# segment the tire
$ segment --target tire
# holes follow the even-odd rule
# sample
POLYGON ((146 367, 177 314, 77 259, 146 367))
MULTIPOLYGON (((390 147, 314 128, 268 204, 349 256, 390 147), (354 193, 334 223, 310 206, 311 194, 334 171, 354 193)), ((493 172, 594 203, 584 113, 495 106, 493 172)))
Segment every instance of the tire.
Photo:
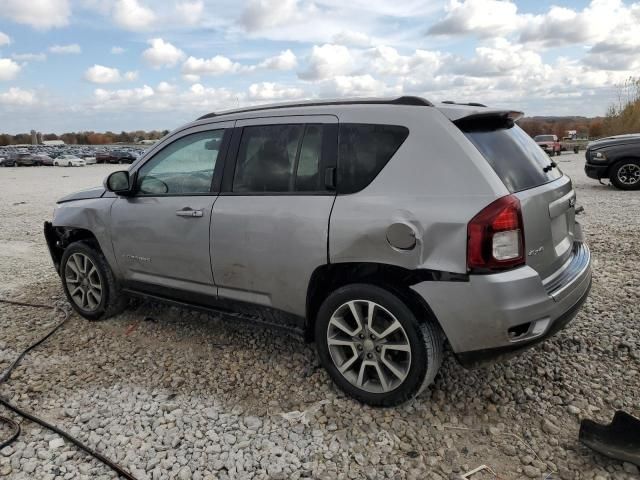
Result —
POLYGON ((369 284, 353 284, 339 288, 328 296, 318 311, 315 327, 315 338, 320 361, 338 387, 356 399, 371 406, 388 407, 403 403, 415 397, 434 380, 442 361, 443 343, 438 327, 429 319, 421 324, 412 311, 398 296, 383 288, 369 284), (365 312, 375 303, 373 330, 361 329, 359 334, 351 304, 353 304, 363 320, 361 324, 367 324, 365 312), (380 335, 396 322, 401 324, 385 336, 380 335), (386 348, 384 343, 390 343, 403 348, 386 348), (352 335, 346 333, 338 324, 349 329, 352 335), (399 374, 395 374, 387 365, 394 368, 399 374), (345 366, 344 374, 338 369, 345 366))
POLYGON ((573 151, 575 154, 579 153, 579 149, 578 147, 574 147, 573 150, 573 151))
POLYGON ((123 311, 127 304, 128 300, 122 293, 117 281, 103 254, 98 250, 93 242, 85 241, 78 241, 69 245, 65 250, 61 260, 60 269, 60 275, 66 296, 74 310, 86 319, 94 321, 107 318, 123 311), (88 290, 99 291, 101 297, 97 300, 95 294, 90 294, 88 290), (88 258, 90 264, 84 262, 84 275, 82 270, 84 258, 88 258), (81 275, 75 275, 74 271, 79 271, 81 275), (95 288, 99 281, 100 289, 95 288), (84 292, 77 292, 79 287, 84 292), (86 280, 81 281, 75 280, 85 278, 86 280))
POLYGON ((560 156, 561 154, 561 150, 557 150, 556 152, 556 156, 560 156))
POLYGON ((610 181, 615 187, 621 190, 636 190, 640 189, 640 160, 636 159, 625 159, 614 164, 610 171, 610 181))

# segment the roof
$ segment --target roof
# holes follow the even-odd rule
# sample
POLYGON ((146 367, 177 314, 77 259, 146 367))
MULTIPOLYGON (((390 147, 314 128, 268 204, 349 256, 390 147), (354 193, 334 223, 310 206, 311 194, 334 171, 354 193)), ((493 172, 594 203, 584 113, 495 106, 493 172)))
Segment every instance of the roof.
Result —
POLYGON ((198 120, 239 113, 297 107, 304 107, 334 105, 364 105, 362 104, 391 105, 434 106, 433 104, 424 98, 415 96, 399 96, 401 97, 389 98, 378 97, 368 98, 350 98, 317 100, 312 100, 296 102, 290 102, 262 105, 251 107, 229 110, 217 113, 213 112, 199 117, 198 120))

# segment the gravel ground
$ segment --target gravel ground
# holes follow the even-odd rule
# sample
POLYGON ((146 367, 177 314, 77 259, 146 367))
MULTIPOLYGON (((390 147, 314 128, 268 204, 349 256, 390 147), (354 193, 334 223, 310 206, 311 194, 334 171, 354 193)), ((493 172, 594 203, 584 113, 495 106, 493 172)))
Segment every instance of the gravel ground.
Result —
MULTIPOLYGON (((396 409, 371 409, 340 394, 317 364, 313 348, 283 333, 233 324, 213 316, 147 303, 107 321, 93 324, 73 315, 64 329, 27 357, 8 383, 0 386, 0 393, 18 404, 36 412, 122 464, 141 479, 310 478, 397 478, 401 479, 452 478, 485 463, 502 478, 623 479, 640 478, 637 467, 607 459, 578 444, 579 419, 587 417, 608 423, 617 408, 640 416, 640 274, 635 262, 640 246, 640 192, 620 192, 584 177, 582 155, 564 154, 560 165, 574 180, 585 214, 580 217, 594 257, 594 282, 591 296, 572 324, 550 340, 509 362, 473 371, 464 370, 449 354, 434 385, 415 401, 396 409)), ((76 169, 26 168, 0 170, 0 297, 52 303, 64 297, 44 245, 41 222, 50 217, 55 199, 65 193, 99 184, 106 173, 119 167, 99 165, 76 169)), ((15 479, 74 479, 115 478, 112 472, 55 435, 27 421, 18 442, 0 451, 0 477, 15 479)), ((55 319, 34 309, 0 305, 0 372, 31 341, 45 331, 55 319)))

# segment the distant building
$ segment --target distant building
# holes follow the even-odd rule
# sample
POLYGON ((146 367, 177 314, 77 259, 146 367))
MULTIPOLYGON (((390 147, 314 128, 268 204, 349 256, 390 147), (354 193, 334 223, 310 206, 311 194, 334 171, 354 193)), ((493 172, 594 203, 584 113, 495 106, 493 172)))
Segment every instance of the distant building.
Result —
POLYGON ((65 145, 65 142, 62 140, 44 140, 42 143, 43 145, 48 146, 56 146, 65 145))

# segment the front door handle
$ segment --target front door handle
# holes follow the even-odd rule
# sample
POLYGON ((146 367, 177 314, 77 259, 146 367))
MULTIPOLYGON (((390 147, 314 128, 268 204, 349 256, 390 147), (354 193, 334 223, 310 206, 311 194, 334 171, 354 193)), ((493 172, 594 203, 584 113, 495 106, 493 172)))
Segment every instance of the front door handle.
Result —
POLYGON ((178 216, 187 217, 202 217, 203 215, 203 210, 194 210, 188 207, 184 208, 184 209, 176 211, 176 215, 178 216))

